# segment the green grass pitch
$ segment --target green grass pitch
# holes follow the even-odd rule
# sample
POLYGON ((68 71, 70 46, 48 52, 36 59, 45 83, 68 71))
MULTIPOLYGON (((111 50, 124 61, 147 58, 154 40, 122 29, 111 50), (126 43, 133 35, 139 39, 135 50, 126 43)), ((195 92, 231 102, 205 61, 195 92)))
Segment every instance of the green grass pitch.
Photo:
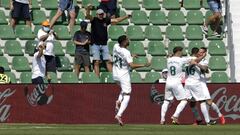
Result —
POLYGON ((117 125, 60 125, 56 125, 40 124, 42 125, 36 124, 0 124, 0 134, 3 135, 240 135, 240 125, 219 125, 207 126, 201 125, 203 126, 181 125, 163 125, 165 126, 159 125, 138 125, 128 124, 122 127, 116 124, 117 125))

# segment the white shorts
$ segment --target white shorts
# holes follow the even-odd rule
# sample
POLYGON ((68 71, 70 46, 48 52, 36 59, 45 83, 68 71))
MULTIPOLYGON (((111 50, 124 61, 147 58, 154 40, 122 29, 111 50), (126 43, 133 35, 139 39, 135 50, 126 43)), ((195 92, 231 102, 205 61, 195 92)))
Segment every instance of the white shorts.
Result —
POLYGON ((113 76, 113 79, 120 85, 121 89, 121 93, 125 93, 130 94, 132 90, 131 85, 130 75, 128 74, 125 75, 120 77, 117 76, 113 76))
POLYGON ((201 101, 211 99, 211 97, 208 89, 206 83, 202 82, 198 82, 200 83, 194 85, 190 84, 186 84, 185 87, 185 88, 187 92, 187 98, 189 99, 194 98, 195 101, 201 101))
POLYGON ((165 89, 165 100, 169 100, 170 101, 174 99, 174 97, 178 100, 180 100, 187 99, 186 92, 186 91, 183 86, 181 82, 177 82, 173 81, 171 83, 167 83, 165 89))

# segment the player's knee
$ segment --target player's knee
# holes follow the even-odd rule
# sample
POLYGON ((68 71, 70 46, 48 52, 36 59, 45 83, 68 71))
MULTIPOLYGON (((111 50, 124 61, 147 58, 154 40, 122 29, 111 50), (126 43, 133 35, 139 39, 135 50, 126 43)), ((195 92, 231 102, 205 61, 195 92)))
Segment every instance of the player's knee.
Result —
POLYGON ((212 104, 212 100, 208 100, 206 101, 209 106, 213 105, 212 104))

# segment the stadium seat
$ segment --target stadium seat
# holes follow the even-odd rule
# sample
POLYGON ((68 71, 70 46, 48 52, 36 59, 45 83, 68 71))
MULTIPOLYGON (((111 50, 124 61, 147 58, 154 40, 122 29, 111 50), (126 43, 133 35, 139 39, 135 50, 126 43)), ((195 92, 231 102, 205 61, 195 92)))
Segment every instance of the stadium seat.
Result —
POLYGON ((146 54, 144 50, 144 46, 142 42, 138 41, 131 41, 128 47, 129 51, 130 49, 131 54, 134 54, 140 56, 145 56, 146 54))
POLYGON ((211 58, 210 56, 209 63, 209 68, 213 71, 221 71, 219 70, 224 71, 227 69, 227 63, 224 57, 222 56, 212 56, 211 58))
POLYGON ((160 4, 158 0, 143 0, 143 8, 145 8, 147 10, 160 10, 160 4))
POLYGON ((148 19, 146 12, 140 10, 136 10, 132 12, 132 15, 131 22, 136 25, 148 25, 149 24, 148 19))
MULTIPOLYGON (((62 16, 58 17, 60 18, 55 22, 55 25, 64 24, 68 24, 67 19, 67 17, 65 13, 63 13, 62 16)), ((52 19, 55 15, 57 12, 57 10, 52 10, 51 9, 49 18, 52 19)))
POLYGON ((139 26, 129 26, 128 25, 127 30, 126 32, 130 40, 144 40, 145 38, 142 28, 139 26))
POLYGON ((5 71, 8 72, 12 70, 10 69, 8 61, 6 57, 2 56, 0 56, 0 64, 3 68, 4 66, 5 71))
POLYGON ((31 0, 32 2, 31 8, 34 10, 39 10, 40 8, 38 1, 39 0, 31 0))
POLYGON ((183 48, 183 55, 187 55, 185 47, 183 42, 179 41, 171 41, 168 45, 168 54, 173 54, 173 49, 178 46, 179 46, 183 48))
POLYGON ((127 10, 140 10, 140 6, 138 5, 140 5, 138 1, 139 0, 122 0, 122 7, 126 9, 127 10))
POLYGON ((156 26, 147 26, 145 29, 145 37, 149 40, 163 40, 162 33, 160 27, 156 26))
POLYGON ((200 1, 201 0, 184 0, 183 3, 183 7, 188 10, 199 10, 201 8, 200 1))
POLYGON ((206 9, 209 9, 209 4, 208 6, 207 0, 202 0, 202 7, 206 9))
POLYGON ((214 41, 210 41, 208 47, 210 56, 211 55, 219 55, 226 56, 226 50, 224 42, 221 40, 212 40, 214 41))
POLYGON ((144 81, 146 83, 153 83, 161 78, 160 73, 158 72, 150 72, 146 73, 144 81))
POLYGON ((169 10, 168 17, 168 22, 172 25, 185 25, 186 24, 185 17, 182 11, 174 10, 170 11, 169 10))
POLYGON ((80 24, 81 21, 85 20, 85 14, 81 11, 80 11, 77 13, 76 22, 77 25, 80 24))
POLYGON ((153 56, 165 56, 166 55, 165 48, 164 44, 162 42, 158 41, 150 41, 148 45, 148 54, 151 54, 153 56))
POLYGON ((55 31, 59 40, 70 40, 72 37, 69 32, 67 26, 61 25, 55 25, 54 27, 54 31, 55 31))
POLYGON ((110 41, 109 43, 108 41, 108 46, 110 54, 112 55, 113 51, 113 49, 114 45, 118 42, 114 41, 110 41))
POLYGON ((186 38, 189 40, 202 40, 203 38, 203 33, 200 26, 194 25, 189 25, 186 29, 186 38))
POLYGON ((24 55, 22 50, 20 42, 15 40, 9 40, 5 42, 4 51, 4 52, 10 56, 23 56, 24 55))
POLYGON ((170 40, 184 40, 183 34, 182 30, 180 26, 168 26, 166 29, 166 37, 170 40))
POLYGON ((58 6, 58 1, 56 0, 42 0, 41 2, 41 6, 46 9, 49 10, 56 10, 58 8, 57 4, 58 6))
POLYGON ((88 72, 83 72, 82 77, 82 82, 85 83, 99 83, 100 81, 99 77, 93 72, 90 72, 86 73, 88 72))
POLYGON ((32 83, 32 73, 30 72, 22 72, 20 75, 20 82, 23 83, 32 83))
POLYGON ((191 55, 191 52, 192 48, 196 47, 197 48, 205 47, 204 42, 202 41, 191 41, 190 43, 189 41, 188 50, 189 55, 191 55))
POLYGON ((166 15, 165 14, 163 11, 155 10, 153 11, 151 11, 149 17, 150 24, 151 23, 154 25, 167 25, 168 24, 166 15))
POLYGON ((0 2, 0 6, 5 8, 6 9, 10 9, 10 0, 1 0, 0 2))
POLYGON ((207 40, 222 40, 223 38, 222 28, 220 26, 218 30, 217 30, 220 36, 221 37, 213 36, 213 28, 215 27, 211 28, 211 26, 209 26, 208 29, 207 40))
POLYGON ((58 56, 57 58, 56 56, 57 70, 61 72, 66 71, 72 71, 71 64, 70 63, 70 59, 69 61, 68 57, 62 56, 58 56))
POLYGON ((6 18, 5 14, 3 10, 0 10, 0 25, 7 25, 8 24, 7 20, 7 16, 6 18))
POLYGON ((65 54, 63 51, 63 49, 60 41, 55 40, 53 43, 54 45, 54 54, 57 56, 64 56, 65 54))
POLYGON ((116 25, 111 25, 108 30, 109 36, 112 40, 117 40, 119 36, 124 35, 125 35, 125 32, 122 26, 116 25))
POLYGON ((0 49, 0 56, 3 56, 3 52, 1 48, 0 49))
POLYGON ((41 10, 33 10, 32 13, 33 14, 32 17, 33 23, 36 25, 41 25, 42 22, 46 20, 47 20, 47 18, 45 12, 41 10))
MULTIPOLYGON (((140 56, 138 57, 133 58, 133 63, 140 64, 147 64, 148 60, 147 57, 141 56, 143 57, 140 56)), ((137 71, 149 71, 152 69, 149 67, 144 67, 135 69, 137 71)))
POLYGON ((58 83, 57 74, 53 72, 49 72, 46 74, 50 75, 51 81, 51 83, 58 83))
POLYGON ((66 53, 70 55, 70 56, 74 56, 75 54, 75 49, 76 47, 73 41, 68 41, 66 44, 66 53))
POLYGON ((11 72, 5 72, 5 73, 9 78, 10 76, 10 80, 12 84, 17 83, 17 80, 15 74, 11 72))
POLYGON ((90 4, 94 6, 94 7, 98 7, 99 4, 98 0, 82 0, 82 5, 83 7, 87 7, 88 4, 90 4))
POLYGON ((38 41, 32 40, 30 40, 26 42, 25 45, 25 53, 31 55, 29 56, 33 56, 35 48, 36 48, 38 41))
MULTIPOLYGON (((128 25, 129 24, 128 19, 126 19, 122 21, 116 24, 120 25, 128 25)), ((122 16, 126 16, 127 15, 125 11, 121 10, 120 10, 119 14, 120 18, 122 16)))
POLYGON ((211 75, 211 83, 228 83, 229 82, 229 78, 226 72, 213 72, 211 75))
POLYGON ((151 63, 151 68, 155 71, 160 71, 166 68, 167 66, 167 59, 164 57, 154 56, 153 58, 152 56, 151 63))
POLYGON ((110 72, 102 72, 100 78, 101 83, 114 83, 115 81, 113 79, 112 73, 110 72))
POLYGON ((74 25, 73 28, 72 32, 71 30, 71 35, 74 36, 75 32, 79 31, 80 29, 80 25, 74 25))
POLYGON ((77 75, 73 72, 63 72, 61 76, 61 83, 78 83, 78 79, 77 75))
POLYGON ((140 73, 136 72, 131 72, 130 75, 132 84, 133 83, 142 83, 143 82, 141 77, 140 73))
POLYGON ((0 25, 0 38, 3 40, 8 40, 15 39, 16 38, 14 33, 12 27, 8 25, 0 25))
POLYGON ((179 10, 180 9, 180 5, 179 0, 163 0, 162 4, 163 8, 167 9, 168 10, 179 10))
POLYGON ((31 71, 31 69, 27 58, 23 56, 14 56, 12 60, 12 69, 13 69, 19 72, 31 71))
POLYGON ((187 17, 186 15, 187 22, 188 24, 193 25, 202 25, 203 23, 203 15, 201 11, 197 10, 191 10, 187 12, 187 17))
POLYGON ((35 36, 32 31, 31 29, 32 28, 26 25, 17 25, 16 28, 16 35, 19 39, 24 40, 32 40, 36 37, 35 36))
POLYGON ((42 27, 41 25, 35 25, 34 30, 34 34, 37 36, 39 29, 43 28, 42 27))

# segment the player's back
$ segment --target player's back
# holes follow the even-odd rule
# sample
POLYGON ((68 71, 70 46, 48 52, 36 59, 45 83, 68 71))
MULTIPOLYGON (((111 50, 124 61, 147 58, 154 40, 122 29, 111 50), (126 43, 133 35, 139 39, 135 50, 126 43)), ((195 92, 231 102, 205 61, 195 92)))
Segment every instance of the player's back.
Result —
MULTIPOLYGON (((186 83, 191 84, 197 83, 200 82, 201 76, 202 72, 201 74, 201 69, 197 66, 193 65, 190 65, 186 66, 186 74, 187 76, 186 83)), ((196 59, 196 57, 191 57, 192 59, 196 59)))

